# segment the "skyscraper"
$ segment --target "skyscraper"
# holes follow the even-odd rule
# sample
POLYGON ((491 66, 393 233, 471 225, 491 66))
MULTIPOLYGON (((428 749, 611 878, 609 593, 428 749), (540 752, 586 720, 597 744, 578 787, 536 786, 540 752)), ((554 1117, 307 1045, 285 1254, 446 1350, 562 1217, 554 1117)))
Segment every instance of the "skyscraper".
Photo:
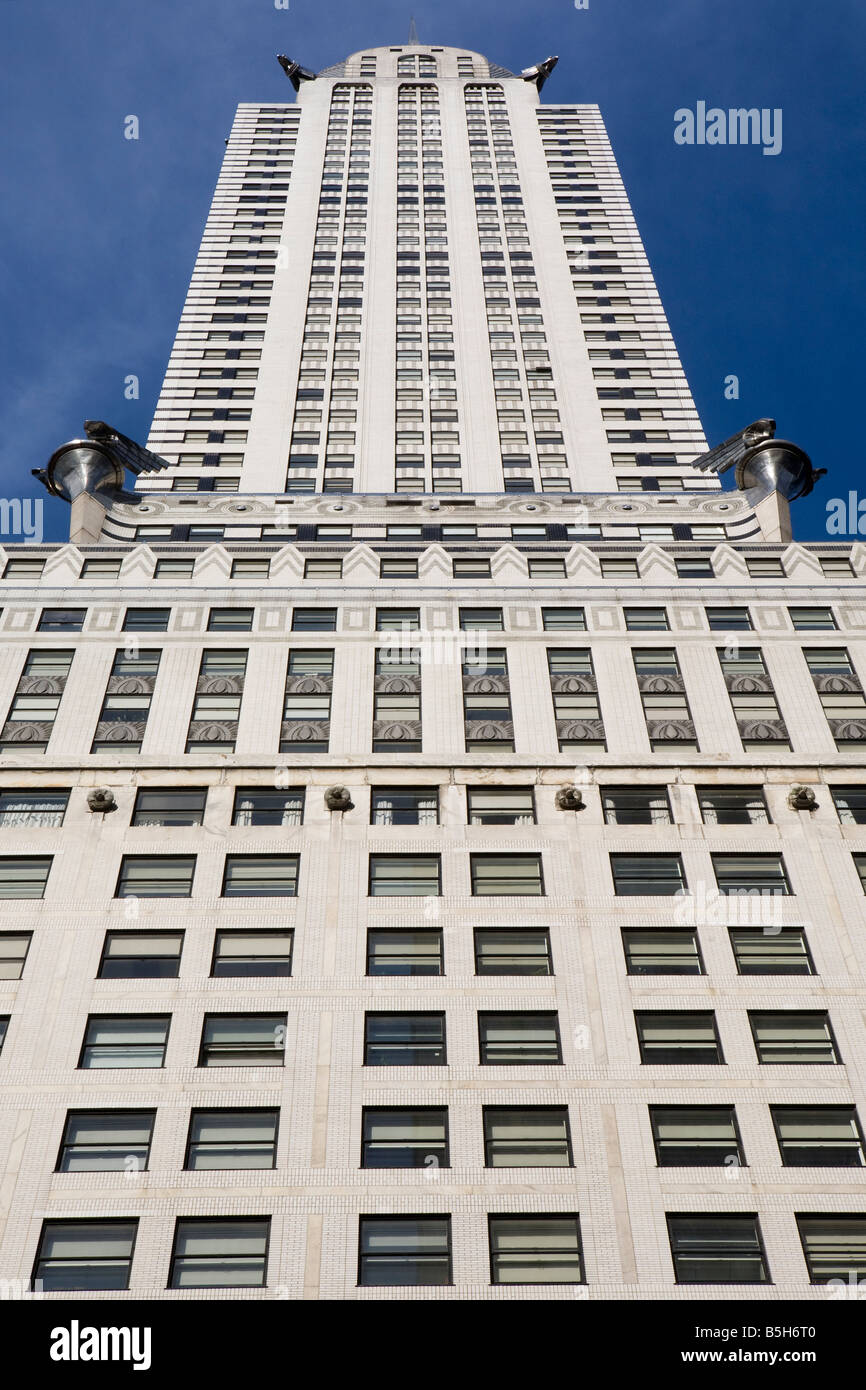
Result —
POLYGON ((597 108, 541 101, 555 58, 514 74, 471 52, 413 44, 359 53, 318 74, 280 58, 297 100, 238 108, 146 450, 99 421, 52 457, 43 480, 71 504, 69 545, 5 547, 0 792, 0 1166, 0 1277, 57 1297, 180 1299, 205 1295, 297 1299, 826 1297, 825 1281, 866 1275, 863 1136, 866 831, 863 546, 794 543, 788 506, 815 481, 810 460, 763 419, 709 451, 597 108))

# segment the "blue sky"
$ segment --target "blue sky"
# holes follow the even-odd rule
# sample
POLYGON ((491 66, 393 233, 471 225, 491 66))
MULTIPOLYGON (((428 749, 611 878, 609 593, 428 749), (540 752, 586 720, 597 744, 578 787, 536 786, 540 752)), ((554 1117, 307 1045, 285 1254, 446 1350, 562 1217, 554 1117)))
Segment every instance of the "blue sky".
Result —
MULTIPOLYGON (((714 444, 760 415, 769 415, 829 473, 810 500, 795 505, 795 532, 802 540, 824 537, 827 501, 860 486, 864 308, 864 64, 866 11, 859 0, 592 0, 580 11, 571 0, 489 0, 352 4, 342 0, 291 0, 287 11, 260 0, 0 0, 2 151, 0 155, 0 277, 4 330, 0 338, 0 496, 42 493, 29 474, 88 417, 104 418, 141 441, 147 433, 236 103, 285 100, 293 94, 273 55, 284 51, 316 70, 364 47, 405 41, 413 10, 422 42, 470 47, 515 71, 554 52, 561 59, 544 92, 550 102, 596 102, 600 105, 708 438, 714 444), (783 151, 769 158, 757 147, 677 146, 673 112, 701 101, 720 107, 782 108, 783 151), (139 401, 124 400, 123 379, 134 372, 142 382, 139 401), (124 116, 139 116, 140 140, 123 139, 124 116), (724 380, 739 377, 740 400, 725 400, 724 380)), ((47 507, 46 538, 65 539, 69 519, 62 503, 47 507)))

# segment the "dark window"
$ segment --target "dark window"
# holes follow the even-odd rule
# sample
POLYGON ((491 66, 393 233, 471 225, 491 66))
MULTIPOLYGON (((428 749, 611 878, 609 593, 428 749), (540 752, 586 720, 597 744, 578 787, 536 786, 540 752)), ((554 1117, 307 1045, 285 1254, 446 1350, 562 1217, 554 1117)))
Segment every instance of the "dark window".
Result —
POLYGON ((98 978, 176 978, 178 974, 184 932, 153 932, 109 931, 106 935, 98 973, 98 978))
POLYGON ((442 932, 438 930, 422 929, 415 931, 385 929, 369 931, 367 939, 367 975, 442 975, 444 971, 443 965, 442 932))
POLYGON ((816 1168, 861 1167, 866 1166, 863 1138, 855 1106, 809 1105, 805 1106, 775 1105, 770 1107, 782 1159, 784 1165, 816 1168))
POLYGON ((152 826, 189 826, 202 824, 207 793, 205 788, 180 789, 160 788, 149 790, 139 790, 137 794, 131 824, 135 826, 145 825, 152 826))
POLYGON ((252 627, 254 611, 252 608, 210 608, 207 631, 250 631, 252 627))
POLYGON ((385 1013, 367 1013, 365 1019, 365 1066, 446 1065, 445 1014, 432 1012, 410 1013, 389 1012, 385 1013))
POLYGON ((828 1014, 820 1011, 749 1011, 749 1018, 758 1059, 763 1064, 812 1065, 833 1065, 841 1062, 828 1014))
POLYGON ((667 789, 662 786, 652 787, 629 786, 625 787, 606 787, 602 789, 602 800, 606 822, 612 824, 639 825, 670 824, 672 820, 667 789))
POLYGON ((752 624, 748 607, 706 607, 705 612, 710 631, 752 631, 752 624))
POLYGON ((560 608, 544 607, 541 611, 544 631, 586 630, 586 622, 584 608, 560 608))
POLYGON ((862 1286, 866 1278, 866 1215, 846 1214, 837 1216, 817 1215, 797 1215, 797 1223, 811 1284, 824 1284, 834 1281, 853 1288, 862 1286))
POLYGON ((472 894, 476 896, 494 895, 509 896, 544 896, 541 855, 495 854, 471 854, 470 859, 472 894))
POLYGON ((634 1013, 642 1064, 708 1065, 722 1064, 724 1060, 716 1028, 715 1014, 711 1011, 690 1012, 686 1011, 648 1011, 634 1013))
POLYGON ((386 1286, 391 1287, 451 1284, 451 1261, 450 1217, 429 1216, 413 1217, 377 1217, 360 1217, 359 1234, 359 1265, 358 1282, 360 1286, 386 1286))
MULTIPOLYGON (((857 786, 835 787, 830 789, 840 822, 844 824, 866 824, 866 784, 857 786)), ((2 798, 0 798, 0 807, 2 807, 2 798)))
POLYGON ((41 1292, 69 1291, 124 1290, 128 1288, 131 1264, 137 1229, 137 1220, 53 1220, 44 1222, 33 1272, 33 1288, 41 1292))
POLYGON ((791 891, 782 857, 776 854, 715 854, 711 856, 719 891, 723 894, 755 894, 790 895, 791 891))
POLYGON ((577 1215, 555 1214, 498 1215, 489 1217, 491 1284, 552 1284, 583 1283, 583 1277, 579 1221, 577 1215))
POLYGON ((798 927, 786 928, 730 928, 729 935, 739 975, 811 975, 816 974, 804 930, 798 927))
POLYGON ((22 974, 32 936, 30 932, 16 933, 0 931, 0 981, 11 981, 20 979, 22 974))
POLYGON ((122 631, 139 632, 143 631, 152 632, 167 632, 171 609, 167 608, 126 608, 122 631))
POLYGON ((436 855, 371 855, 369 867, 369 896, 436 896, 441 894, 440 873, 440 857, 436 855))
POLYGON ((737 1126, 734 1106, 684 1105, 664 1106, 649 1106, 650 1118, 658 1166, 663 1167, 744 1166, 746 1161, 737 1126))
POLYGON ((316 608, 310 609, 294 608, 292 618, 292 631, 335 631, 337 624, 337 610, 333 608, 316 608))
POLYGON ((371 825, 436 825, 438 821, 438 787, 413 788, 409 787, 375 787, 371 795, 371 825))
POLYGON ((38 625, 38 631, 61 632, 78 632, 82 629, 87 610, 83 609, 44 608, 42 611, 38 625))
POLYGON ((555 1012, 523 1013, 493 1013, 483 1012, 478 1015, 480 1050, 480 1065, 541 1065, 560 1064, 562 1060, 558 1016, 555 1012))
POLYGON ((681 858, 678 854, 642 855, 610 854, 610 858, 615 894, 623 896, 666 896, 680 894, 687 891, 681 858))
POLYGON ((436 1168, 449 1166, 447 1109, 428 1107, 402 1107, 398 1108, 368 1107, 363 1110, 363 1126, 361 1168, 436 1168))
POLYGON ((53 827, 62 825, 67 807, 69 795, 69 790, 4 790, 0 794, 0 827, 53 827))
POLYGON ((226 855, 223 889, 223 897, 254 896, 258 897, 297 896, 299 865, 299 855, 226 855))
POLYGON ((56 1168, 57 1172, 82 1172, 113 1171, 134 1172, 147 1170, 153 1128, 156 1116, 156 1110, 129 1111, 114 1110, 110 1111, 68 1111, 56 1168))
POLYGON ((110 1016, 96 1015, 88 1019, 79 1065, 79 1069, 159 1068, 163 1066, 170 1021, 170 1017, 163 1015, 126 1015, 110 1016))
POLYGON ((516 787, 504 786, 494 787, 467 787, 469 825, 521 825, 534 824, 536 820, 533 791, 531 787, 516 787))
POLYGON ((468 608, 460 607, 459 612, 459 625, 461 630, 504 630, 503 612, 501 608, 468 608))
POLYGON ((420 630, 420 608, 376 608, 376 631, 411 630, 420 630))
POLYGON ((238 787, 235 793, 232 824, 242 826, 286 826, 301 825, 303 818, 304 788, 292 788, 276 791, 259 788, 238 787))
POLYGON ((800 606, 796 607, 789 607, 788 611, 794 630, 836 630, 837 625, 831 609, 827 607, 811 607, 800 606))
POLYGON ((706 824, 715 825, 767 824, 770 820, 763 791, 760 787, 740 787, 720 788, 698 787, 697 792, 703 820, 706 824))
POLYGON ((476 971, 477 975, 553 975, 549 931, 545 929, 505 929, 485 928, 475 930, 475 949, 476 971))
POLYGON ((712 578, 714 573, 711 561, 707 558, 699 557, 682 557, 675 560, 676 571, 678 577, 689 578, 695 577, 700 578, 707 577, 712 578))
POLYGON ((275 1161, 279 1111, 262 1109, 194 1109, 191 1114, 185 1165, 186 1170, 250 1169, 274 1168, 275 1161))
POLYGON ((291 930, 265 930, 243 929, 217 931, 211 973, 212 977, 270 977, 291 975, 291 965, 293 934, 291 930))
POLYGON ((632 928, 621 931, 628 975, 700 975, 705 973, 697 935, 694 929, 632 928))
POLYGON ((169 1288, 265 1287, 270 1218, 260 1218, 184 1218, 177 1221, 169 1282, 169 1288))
POLYGON ((644 631, 669 630, 669 625, 666 608, 625 607, 624 613, 626 628, 630 631, 644 631))
POLYGON ((770 1278, 761 1242, 757 1215, 705 1215, 694 1213, 681 1215, 668 1215, 667 1220, 676 1280, 677 1284, 746 1284, 769 1283, 770 1278))
POLYGON ((485 1106, 483 1112, 485 1151, 486 1167, 572 1167, 571 1142, 567 1107, 513 1106, 503 1107, 485 1106))
POLYGON ((190 897, 196 861, 195 856, 151 856, 135 855, 123 857, 115 896, 119 898, 132 897, 190 897))
POLYGON ((198 1065, 202 1067, 243 1066, 282 1066, 284 1061, 287 1016, 283 1014, 238 1014, 205 1014, 198 1065))

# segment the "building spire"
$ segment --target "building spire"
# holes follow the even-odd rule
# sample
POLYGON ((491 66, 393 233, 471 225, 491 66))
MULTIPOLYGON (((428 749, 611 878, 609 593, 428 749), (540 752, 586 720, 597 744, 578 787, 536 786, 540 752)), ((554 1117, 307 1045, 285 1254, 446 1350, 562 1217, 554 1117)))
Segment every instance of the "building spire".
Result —
POLYGON ((414 17, 411 17, 409 26, 408 43, 414 45, 420 44, 420 42, 414 17))

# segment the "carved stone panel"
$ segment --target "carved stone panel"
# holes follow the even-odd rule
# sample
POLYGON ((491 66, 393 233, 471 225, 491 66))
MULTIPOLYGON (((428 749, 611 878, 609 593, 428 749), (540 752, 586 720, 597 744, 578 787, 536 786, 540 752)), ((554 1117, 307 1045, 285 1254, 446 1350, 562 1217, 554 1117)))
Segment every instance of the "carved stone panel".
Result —
POLYGON ((198 743, 235 743, 238 725, 237 721, 221 721, 191 720, 189 728, 188 741, 198 743))
POLYGON ((594 675, 584 674, 562 675, 550 675, 552 693, 595 693, 597 689, 597 681, 594 675))
POLYGON ((732 693, 764 693, 771 694, 775 692, 770 676, 764 673, 730 673, 726 672, 724 676, 726 687, 732 693))
POLYGON ((605 738, 603 721, 599 719, 581 719, 577 720, 556 720, 557 737, 561 741, 573 741, 604 742, 605 738))
POLYGON ((675 741, 680 740, 693 742, 696 738, 695 725, 689 720, 647 720, 647 728, 650 741, 675 741))
POLYGON ((383 720, 373 720, 373 741, 420 741, 422 737, 422 722, 418 720, 401 720, 397 721, 383 720))
POLYGON ((132 744, 139 745, 143 738, 146 727, 146 720, 129 721, 125 720, 100 720, 97 725, 94 739, 98 742, 105 743, 132 744))
POLYGON ((244 687, 244 677, 240 675, 205 675, 199 677, 196 688, 197 693, 214 694, 242 694, 244 687))
POLYGON ((284 720, 281 725, 281 743, 328 742, 330 734, 330 720, 315 721, 311 720, 284 720))
POLYGON ((46 745, 50 737, 53 725, 53 721, 10 721, 4 725, 0 737, 4 742, 23 743, 31 745, 46 745))
POLYGON ((788 733, 784 720, 779 719, 759 719, 745 720, 737 719, 737 725, 740 736, 744 742, 763 741, 774 742, 789 742, 788 733))

